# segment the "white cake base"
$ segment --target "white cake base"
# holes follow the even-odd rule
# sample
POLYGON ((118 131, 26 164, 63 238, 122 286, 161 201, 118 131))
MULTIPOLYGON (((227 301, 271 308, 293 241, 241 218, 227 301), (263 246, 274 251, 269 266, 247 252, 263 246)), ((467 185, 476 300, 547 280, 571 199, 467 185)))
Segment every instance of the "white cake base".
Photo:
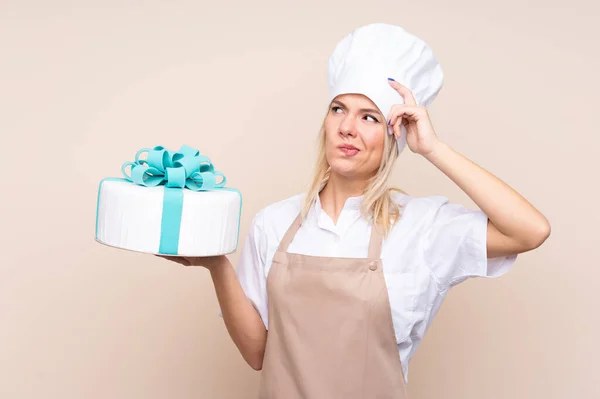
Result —
MULTIPOLYGON (((164 186, 144 187, 121 179, 109 178, 102 181, 99 188, 96 216, 96 241, 117 248, 152 254, 160 254, 161 226, 163 204, 164 186)), ((187 189, 182 189, 183 203, 177 253, 164 255, 177 256, 211 256, 228 254, 236 251, 238 244, 242 201, 241 194, 236 189, 223 189, 197 192, 187 189)))

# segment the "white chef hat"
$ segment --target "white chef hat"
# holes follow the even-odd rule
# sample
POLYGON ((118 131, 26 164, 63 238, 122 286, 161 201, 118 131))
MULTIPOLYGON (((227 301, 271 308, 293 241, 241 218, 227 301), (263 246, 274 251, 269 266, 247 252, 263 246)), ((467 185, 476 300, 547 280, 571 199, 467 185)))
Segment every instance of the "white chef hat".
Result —
MULTIPOLYGON (((384 23, 373 23, 355 29, 338 43, 328 60, 328 82, 330 95, 329 102, 341 94, 356 93, 365 95, 374 102, 387 120, 392 104, 403 104, 403 98, 390 85, 387 79, 392 78, 411 90, 418 105, 428 107, 437 95, 443 84, 443 72, 431 49, 425 42, 398 26, 384 23)), ((397 140, 399 154, 406 147, 406 131, 402 125, 402 137, 397 140)))

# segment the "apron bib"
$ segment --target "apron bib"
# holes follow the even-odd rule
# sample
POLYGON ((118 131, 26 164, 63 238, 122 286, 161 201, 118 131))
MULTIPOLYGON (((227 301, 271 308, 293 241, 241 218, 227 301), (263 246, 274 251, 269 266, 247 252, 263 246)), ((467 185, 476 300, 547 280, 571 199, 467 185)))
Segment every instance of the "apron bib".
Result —
POLYGON ((259 399, 407 399, 403 373, 396 343, 387 288, 384 278, 380 256, 382 241, 381 234, 372 228, 367 258, 324 257, 287 253, 287 249, 301 225, 301 217, 299 214, 280 242, 267 278, 269 328, 264 357, 259 390, 259 399))

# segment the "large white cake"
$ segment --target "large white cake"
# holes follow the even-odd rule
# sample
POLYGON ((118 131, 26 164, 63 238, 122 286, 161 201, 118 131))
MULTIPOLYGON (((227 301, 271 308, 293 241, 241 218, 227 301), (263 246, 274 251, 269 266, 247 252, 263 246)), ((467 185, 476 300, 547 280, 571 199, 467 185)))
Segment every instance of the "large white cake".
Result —
POLYGON ((237 189, 222 187, 208 190, 196 191, 189 189, 167 187, 163 184, 154 186, 147 186, 136 184, 129 179, 117 178, 105 178, 100 182, 97 201, 95 238, 100 243, 119 248, 145 253, 178 256, 210 256, 228 254, 236 251, 238 244, 242 199, 241 193, 237 189))

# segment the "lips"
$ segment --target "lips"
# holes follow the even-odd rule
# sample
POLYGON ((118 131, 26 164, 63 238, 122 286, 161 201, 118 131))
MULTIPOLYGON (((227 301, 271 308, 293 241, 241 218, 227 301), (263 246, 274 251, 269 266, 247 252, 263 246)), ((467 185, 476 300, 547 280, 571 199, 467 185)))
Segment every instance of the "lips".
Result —
POLYGON ((359 151, 357 147, 347 144, 343 145, 338 146, 338 147, 342 152, 343 153, 348 156, 352 156, 356 155, 359 151))

